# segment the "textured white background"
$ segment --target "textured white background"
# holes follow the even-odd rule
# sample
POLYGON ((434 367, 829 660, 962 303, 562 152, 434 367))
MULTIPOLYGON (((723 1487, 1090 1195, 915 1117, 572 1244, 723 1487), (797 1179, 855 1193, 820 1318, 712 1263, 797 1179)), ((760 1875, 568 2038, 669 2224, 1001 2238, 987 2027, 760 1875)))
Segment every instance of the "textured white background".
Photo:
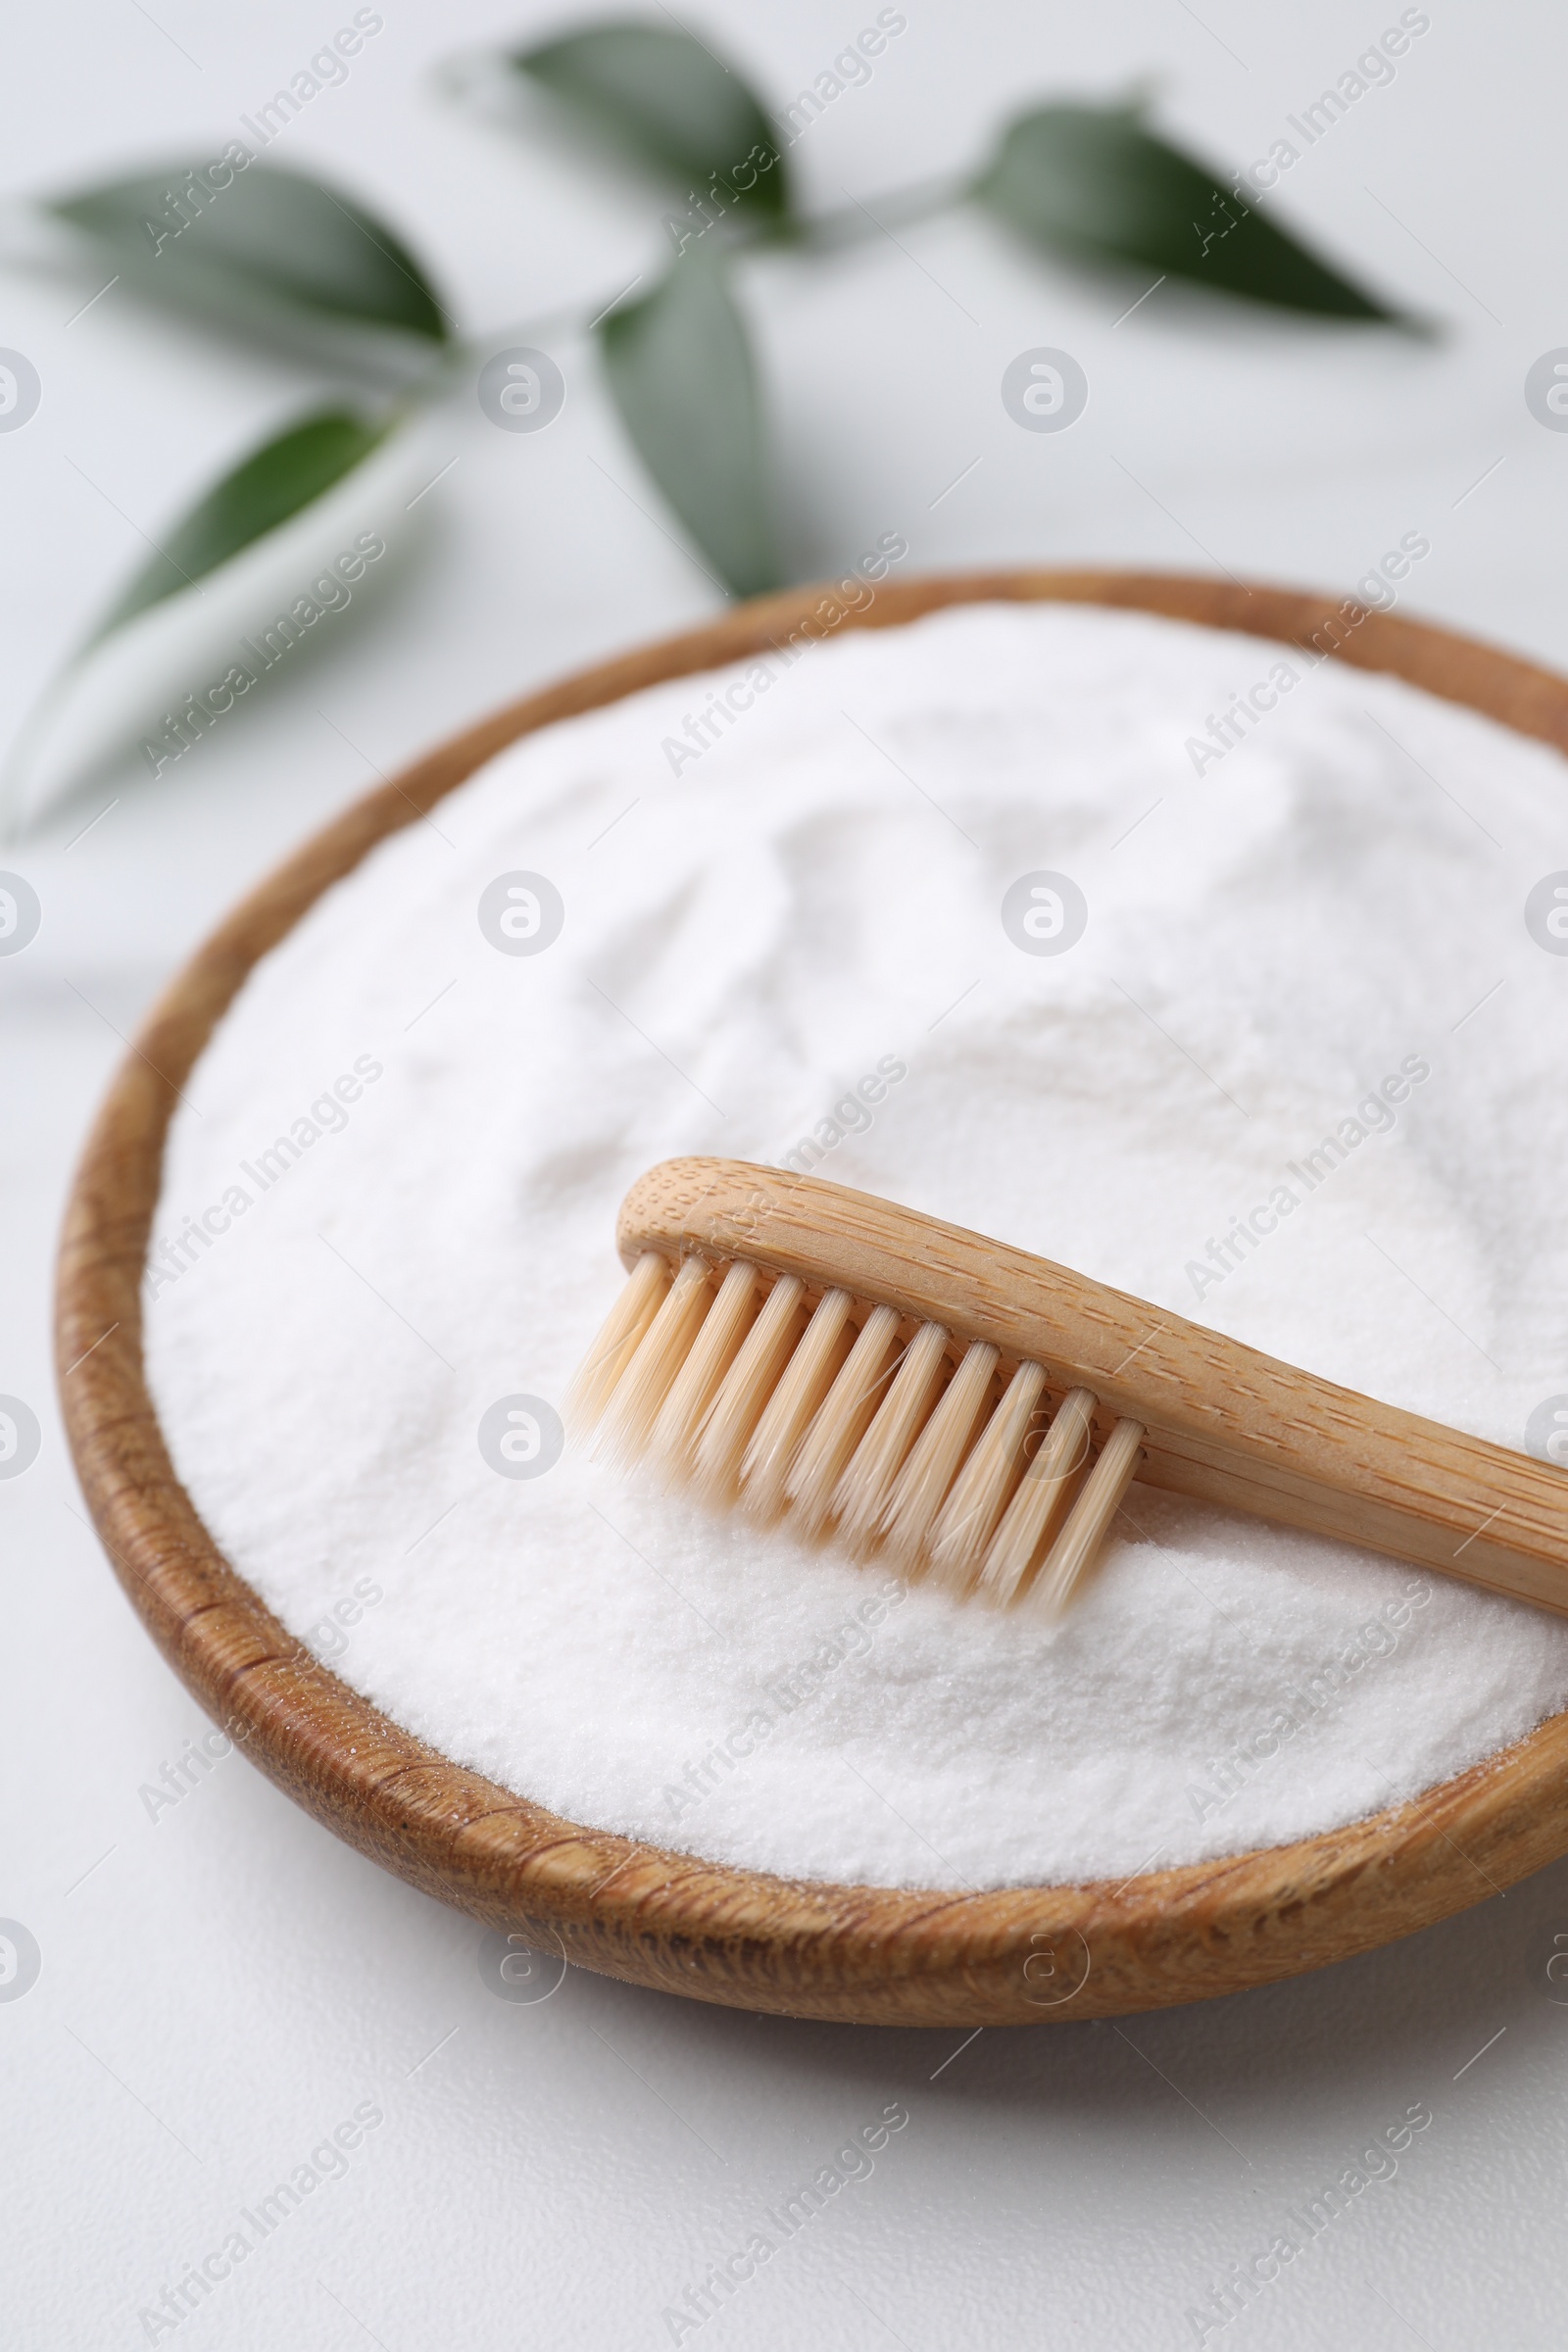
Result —
MULTIPOLYGON (((714 592, 669 534, 568 333, 555 336, 568 407, 544 436, 498 434, 466 396, 425 429, 433 493, 377 492, 393 547, 383 579, 287 675, 154 788, 122 759, 11 861, 41 893, 44 929, 0 974, 4 1041, 0 1390, 29 1397, 46 1423, 41 1458, 0 1494, 5 1616, 0 1908, 37 1936, 44 1970, 24 1999, 2 2003, 5 2338, 48 2350, 144 2343, 138 2313, 366 2098, 386 2122, 170 2340, 192 2352, 668 2343, 662 2309, 893 2098, 910 2124, 700 2335, 716 2346, 1046 2343, 1113 2352, 1196 2341, 1184 2312, 1412 2101, 1431 2104, 1433 2127, 1218 2342, 1277 2347, 1557 2345, 1568 2013, 1545 1997, 1553 1936, 1568 1933, 1568 1864, 1408 1943, 1314 1980, 1129 2025, 958 2035, 851 2032, 723 2014, 575 1974, 542 2006, 504 2004, 480 1982, 477 1930, 349 1854, 233 1756, 155 1824, 137 1794, 203 1723, 134 1622, 83 1523, 53 1408, 45 1333, 49 1258, 64 1184, 92 1105, 149 994, 243 886, 374 775, 526 685, 711 610, 714 592)), ((1118 326, 1128 290, 1032 263, 963 217, 881 240, 818 271, 774 263, 751 280, 778 413, 793 564, 824 569, 900 528, 918 567, 1082 558, 1348 585, 1406 529, 1430 535, 1421 608, 1562 663, 1568 654, 1560 519, 1568 440, 1538 427, 1521 398, 1526 367, 1568 336, 1558 184, 1565 32, 1544 9, 1433 4, 1433 30, 1288 177, 1288 217, 1373 279, 1448 321, 1443 344, 1304 326, 1160 292, 1118 326), (1019 433, 997 397, 1006 361, 1042 342, 1074 351, 1093 386, 1089 414, 1061 437, 1019 433)), ((97 280, 0 271, 0 343, 26 351, 45 384, 39 415, 0 444, 5 732, 122 575, 200 482, 300 403, 302 375, 272 352, 233 356, 111 292, 74 321, 97 280)), ((963 164, 1006 112, 1040 90, 1106 95, 1151 77, 1168 123, 1229 163, 1251 159, 1398 11, 1330 1, 1305 15, 1225 0, 1071 11, 911 0, 909 29, 793 151, 807 192, 825 207, 963 164)), ((475 334, 616 291, 659 252, 656 203, 464 117, 431 83, 439 56, 557 21, 552 11, 388 3, 386 29, 277 144, 276 158, 327 166, 406 228, 475 334)), ((243 16, 211 0, 104 0, 14 21, 0 117, 12 188, 64 186, 174 150, 209 153, 353 12, 282 1, 243 16)), ((710 0, 702 19, 780 100, 825 66, 874 7, 710 0)))

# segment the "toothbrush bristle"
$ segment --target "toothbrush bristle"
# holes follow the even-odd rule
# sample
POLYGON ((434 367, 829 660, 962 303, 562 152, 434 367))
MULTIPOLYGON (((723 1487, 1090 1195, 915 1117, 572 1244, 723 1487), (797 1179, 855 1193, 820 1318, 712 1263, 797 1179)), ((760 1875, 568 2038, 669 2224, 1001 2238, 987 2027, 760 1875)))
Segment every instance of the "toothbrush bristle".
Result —
POLYGON ((1002 1608, 1021 1601, 1037 1617, 1058 1616, 1090 1569, 1136 1468, 1143 1428, 1119 1419, 1091 1466, 1097 1397, 1085 1387, 1070 1388, 1049 1419, 1048 1373, 1038 1361, 1016 1361, 999 1381, 1000 1349, 986 1341, 963 1344, 933 1320, 914 1324, 887 1303, 861 1302, 831 1287, 811 1302, 798 1275, 769 1276, 747 1260, 685 1256, 676 1268, 652 1250, 640 1256, 567 1394, 573 1435, 595 1437, 595 1452, 624 1467, 645 1459, 664 1481, 764 1523, 783 1518, 808 1539, 830 1535, 860 1559, 879 1551, 906 1573, 1002 1608))
POLYGON ((884 1398, 840 1478, 831 1502, 840 1541, 857 1552, 869 1551, 895 1481, 909 1450, 927 1421, 943 1376, 948 1336, 941 1324, 922 1324, 904 1352, 884 1398))
POLYGON ((756 1315, 757 1268, 738 1261, 730 1265, 685 1357, 666 1394, 649 1435, 649 1453, 670 1479, 685 1473, 707 1412, 742 1345, 756 1315))
POLYGON ((931 1533, 931 1568, 932 1578, 961 1596, 967 1593, 978 1572, 991 1538, 1024 1465, 1026 1445, 1047 1381, 1042 1366, 1027 1362, 1019 1365, 955 1484, 931 1533))
POLYGON ((913 1568, 923 1560, 928 1536, 962 1461, 989 1397, 998 1362, 998 1348, 981 1341, 967 1348, 898 1477, 888 1500, 881 1528, 889 1554, 913 1568))
POLYGON ((839 1477, 880 1403, 897 1343, 899 1318, 889 1306, 877 1304, 867 1316, 839 1374, 803 1440, 786 1476, 784 1494, 805 1533, 814 1537, 822 1532, 829 1517, 839 1477))
POLYGON ((1017 1487, 996 1530, 982 1566, 978 1589, 984 1597, 1004 1607, 1020 1592, 1038 1556, 1041 1540, 1055 1529, 1064 1513, 1081 1470, 1087 1466, 1091 1444, 1094 1396, 1082 1388, 1069 1391, 1017 1487))
POLYGON ((710 1270, 700 1258, 689 1257, 682 1263, 631 1355, 599 1421, 598 1454, 624 1465, 640 1457, 666 1395, 702 1324, 711 1298, 710 1270))
POLYGON ((575 1376, 566 1396, 564 1410, 565 1423, 574 1433, 590 1431, 602 1416, 669 1287, 670 1270, 659 1251, 647 1251, 637 1260, 610 1314, 575 1376))
POLYGON ((693 1483, 700 1495, 714 1504, 731 1500, 739 1487, 743 1454, 804 1330, 804 1285, 795 1276, 780 1276, 773 1287, 712 1402, 696 1446, 693 1483))
POLYGON ((843 1290, 830 1290, 822 1297, 759 1423, 741 1464, 742 1507, 758 1519, 770 1520, 784 1508, 785 1484, 797 1447, 832 1385, 850 1348, 850 1315, 853 1302, 843 1290))

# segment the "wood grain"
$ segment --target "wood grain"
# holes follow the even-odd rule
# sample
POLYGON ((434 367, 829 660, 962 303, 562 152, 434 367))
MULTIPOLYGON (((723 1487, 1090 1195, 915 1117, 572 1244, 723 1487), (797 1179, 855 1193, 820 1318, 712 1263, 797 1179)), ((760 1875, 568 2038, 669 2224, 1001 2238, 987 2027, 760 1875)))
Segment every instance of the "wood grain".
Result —
POLYGON ((1014 571, 884 584, 858 612, 842 612, 830 587, 798 590, 739 608, 707 626, 586 671, 514 705, 423 758, 325 829, 239 906, 167 990, 117 1076, 90 1135, 67 1209, 57 1280, 57 1357, 66 1422, 84 1492, 112 1563, 164 1653, 207 1710, 274 1781, 336 1835, 429 1893, 613 1977, 731 2006, 845 2021, 964 2027, 1107 2016, 1221 1994, 1330 1963, 1453 1913, 1568 1851, 1568 1714, 1413 1803, 1316 1838, 1132 1881, 978 1893, 803 1884, 716 1866, 568 1822, 443 1758, 383 1716, 313 1658, 222 1558, 173 1473, 143 1376, 139 1284, 175 1093, 253 964, 376 843, 419 817, 503 747, 531 731, 649 686, 843 628, 896 626, 956 603, 1059 601, 1125 607, 1275 640, 1407 680, 1568 751, 1568 682, 1454 634, 1303 593, 1163 575, 1014 571))

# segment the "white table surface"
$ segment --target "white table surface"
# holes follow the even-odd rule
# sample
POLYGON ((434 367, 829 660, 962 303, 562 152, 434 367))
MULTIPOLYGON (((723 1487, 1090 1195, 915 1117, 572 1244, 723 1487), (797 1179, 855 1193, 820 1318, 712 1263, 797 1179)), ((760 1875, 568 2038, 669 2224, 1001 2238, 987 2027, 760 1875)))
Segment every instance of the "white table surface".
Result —
MULTIPOLYGON (((415 485, 459 461, 414 509, 407 481, 375 491, 392 560, 336 633, 156 785, 138 767, 123 712, 72 802, 6 858, 44 903, 39 937, 1 966, 0 1390, 29 1399, 45 1424, 40 1458, 0 1490, 4 1608, 0 1909, 38 1939, 39 1980, 1 2008, 4 2341, 45 2352, 177 2341, 183 2352, 591 2345, 1164 2347, 1200 2341, 1190 2311, 1412 2103, 1434 2118, 1405 2154, 1210 2342, 1291 2348, 1560 2344, 1568 2021, 1545 1971, 1568 1921, 1568 1862, 1396 1948, 1278 1988, 1129 2022, 960 2034, 816 2027, 713 2010, 574 1973, 541 2004, 502 2002, 480 1981, 478 1929, 354 1856, 233 1756, 152 1819, 142 1790, 206 1724, 139 1628, 82 1517, 54 1401, 45 1325, 53 1238, 74 1154, 126 1033, 155 989, 240 890, 374 776, 526 686, 712 611, 712 586, 670 534, 570 334, 559 334, 568 404, 547 434, 497 433, 466 395, 424 428, 415 485), (909 2120, 873 2162, 698 2328, 665 2314, 847 2139, 897 2100, 909 2120), (384 2120, 176 2328, 140 2317, 365 2101, 384 2120)), ((1004 561, 1102 561, 1348 587, 1405 530, 1433 542, 1406 607, 1568 663, 1567 437, 1542 429, 1522 398, 1527 366, 1567 337, 1560 115, 1567 26, 1527 0, 1486 10, 1432 0, 1430 31, 1294 171, 1273 203, 1369 278, 1446 321, 1441 343, 1299 323, 1161 291, 1117 324, 1133 291, 1028 260, 972 219, 917 226, 816 270, 775 262, 750 278, 777 416, 792 562, 803 574, 835 566, 889 528, 907 535, 910 571, 1004 561), (1021 433, 998 399, 1005 362, 1038 344, 1068 347, 1089 372, 1090 409, 1068 434, 1021 433)), ((38 415, 0 443, 5 735, 161 524, 314 385, 275 352, 229 353, 111 292, 74 319, 93 280, 0 270, 0 343, 29 355, 45 388, 38 415)), ((793 150, 807 192, 825 207, 963 165, 1004 114, 1038 91, 1111 94, 1149 76, 1167 124, 1233 166, 1250 161, 1399 13, 1330 0, 1306 13, 1239 0, 1126 0, 1113 11, 907 0, 908 28, 793 150)), ((557 153, 475 123, 431 83, 444 54, 559 22, 553 8, 386 0, 384 28, 273 151, 363 189, 432 260, 466 327, 499 329, 623 284, 659 255, 658 203, 557 153)), ((198 0, 89 0, 12 18, 0 153, 13 191, 65 187, 183 148, 208 154, 353 12, 198 0)), ((875 9, 710 0, 700 19, 781 103, 824 67, 875 9)))

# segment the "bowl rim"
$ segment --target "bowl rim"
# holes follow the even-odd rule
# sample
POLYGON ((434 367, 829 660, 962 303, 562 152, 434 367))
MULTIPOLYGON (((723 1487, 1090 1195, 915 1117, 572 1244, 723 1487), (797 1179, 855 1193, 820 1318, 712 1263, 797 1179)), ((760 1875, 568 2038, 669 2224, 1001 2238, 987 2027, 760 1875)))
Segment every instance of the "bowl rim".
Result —
POLYGON ((968 2027, 1111 2016, 1229 1993, 1363 1952, 1482 1900, 1568 1850, 1568 1710, 1419 1798, 1315 1837, 1127 1879, 970 1892, 801 1882, 717 1864, 566 1820, 450 1760, 384 1715, 318 1661, 224 1560, 174 1474, 143 1373, 141 1283, 169 1122, 182 1083, 249 971, 333 882, 521 736, 658 683, 856 628, 897 626, 956 604, 1056 602, 1134 610, 1261 638, 1304 656, 1390 673, 1568 752, 1568 680, 1473 639, 1331 595, 1176 574, 1010 568, 883 582, 850 605, 847 582, 813 584, 734 607, 714 620, 591 666, 513 704, 428 753, 326 825, 245 897, 166 987, 114 1078, 85 1144, 64 1218, 56 1282, 57 1378, 71 1448, 92 1518, 122 1584, 171 1665, 212 1717, 270 1777, 337 1836, 419 1888, 542 1950, 629 1982, 734 2007, 848 2022, 968 2027))

